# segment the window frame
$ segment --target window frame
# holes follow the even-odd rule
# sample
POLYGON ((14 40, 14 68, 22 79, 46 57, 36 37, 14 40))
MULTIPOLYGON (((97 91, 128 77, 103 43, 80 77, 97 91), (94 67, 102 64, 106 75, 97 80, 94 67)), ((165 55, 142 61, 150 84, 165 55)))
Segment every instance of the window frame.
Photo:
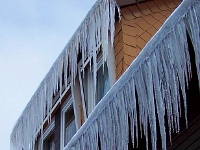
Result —
MULTIPOLYGON (((80 85, 81 94, 83 107, 84 111, 84 117, 87 118, 97 104, 96 101, 95 92, 93 91, 89 93, 87 89, 87 95, 89 95, 88 99, 93 99, 87 105, 89 104, 88 108, 87 109, 85 95, 84 90, 84 84, 85 80, 87 80, 89 81, 86 81, 88 85, 89 88, 90 86, 90 89, 94 89, 91 87, 95 86, 93 84, 94 81, 93 70, 92 58, 88 58, 83 65, 82 59, 79 63, 78 66, 79 67, 78 72, 79 79, 80 85), (88 75, 88 77, 85 76, 88 75), (84 78, 83 76, 84 73, 84 78), (90 80, 88 80, 89 78, 90 80)), ((98 51, 97 58, 97 71, 96 76, 98 72, 98 71, 103 64, 107 65, 108 73, 110 83, 110 89, 116 80, 116 73, 115 58, 113 46, 112 48, 110 43, 109 46, 108 55, 109 59, 108 58, 107 61, 104 60, 103 55, 103 51, 99 48, 100 50, 98 51)), ((105 65, 104 68, 102 69, 105 69, 105 65)), ((97 89, 96 90, 97 92, 97 89)))
POLYGON ((66 100, 66 101, 63 105, 61 109, 61 122, 60 137, 60 149, 63 149, 67 144, 65 146, 65 140, 64 142, 65 138, 65 114, 66 114, 68 110, 72 109, 74 114, 74 118, 76 131, 77 133, 77 126, 75 112, 76 111, 73 106, 73 100, 74 102, 72 95, 70 95, 66 100))
MULTIPOLYGON (((51 121, 50 125, 44 130, 42 141, 43 141, 43 148, 41 149, 44 149, 45 143, 44 145, 45 141, 49 141, 47 140, 52 137, 53 136, 54 136, 54 140, 55 139, 55 135, 52 134, 54 134, 55 130, 55 119, 54 117, 51 121)), ((55 145, 55 140, 54 142, 55 145)))

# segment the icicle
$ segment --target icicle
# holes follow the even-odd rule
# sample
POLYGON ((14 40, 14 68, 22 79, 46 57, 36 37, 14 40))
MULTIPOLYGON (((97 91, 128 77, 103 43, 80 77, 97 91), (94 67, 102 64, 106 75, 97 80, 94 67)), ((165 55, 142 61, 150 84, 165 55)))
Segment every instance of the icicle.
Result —
POLYGON ((61 66, 59 66, 59 85, 60 83, 59 87, 59 92, 61 97, 63 90, 63 65, 64 61, 63 63, 63 57, 59 58, 61 59, 60 62, 61 66))
POLYGON ((68 62, 68 54, 69 56, 68 52, 69 52, 67 48, 64 52, 65 52, 64 55, 64 82, 66 87, 68 83, 68 67, 69 69, 68 62))
MULTIPOLYGON (((173 46, 177 49, 173 52, 175 52, 176 60, 175 58, 176 63, 174 63, 179 65, 176 65, 178 77, 179 77, 181 91, 182 91, 183 98, 185 111, 185 116, 186 124, 187 126, 187 109, 186 94, 185 87, 188 87, 188 80, 190 76, 191 78, 191 72, 190 59, 189 54, 188 45, 185 46, 185 45, 187 42, 187 38, 185 26, 183 20, 181 20, 175 27, 173 31, 173 36, 171 36, 175 39, 172 39, 178 43, 173 46)), ((180 109, 180 106, 179 107, 180 109)))
MULTIPOLYGON (((148 150, 149 144, 148 134, 151 134, 152 149, 156 149, 157 132, 156 131, 156 120, 158 120, 162 142, 162 149, 166 149, 166 124, 168 124, 170 141, 172 132, 179 132, 180 128, 179 120, 181 113, 180 89, 183 96, 183 101, 185 110, 186 126, 187 124, 187 107, 185 87, 188 87, 188 83, 191 76, 191 66, 187 40, 186 27, 194 47, 197 71, 200 85, 200 56, 199 43, 200 39, 199 35, 200 31, 200 16, 198 12, 200 11, 200 2, 197 0, 185 0, 177 10, 167 21, 155 36, 151 40, 125 73, 112 88, 96 107, 86 122, 78 132, 67 145, 66 149, 97 149, 99 138, 102 150, 108 148, 113 149, 127 149, 129 134, 129 127, 134 148, 138 146, 139 133, 146 138, 146 147, 148 150), (130 126, 128 123, 128 116, 130 119, 130 126), (165 114, 167 119, 165 124, 165 114)), ((108 53, 108 41, 110 41, 112 46, 114 38, 115 9, 117 5, 114 0, 100 0, 93 8, 61 54, 47 75, 26 107, 15 126, 11 135, 11 150, 34 149, 36 137, 40 131, 43 137, 43 122, 46 117, 51 119, 52 97, 62 85, 62 72, 64 76, 65 89, 68 85, 68 76, 71 78, 69 82, 73 85, 77 74, 77 62, 78 56, 81 52, 83 66, 86 60, 93 61, 93 69, 94 87, 96 87, 97 57, 97 51, 102 45, 103 59, 106 62, 108 53)), ((43 142, 41 140, 40 147, 42 149, 43 142)))
MULTIPOLYGON (((140 64, 144 65, 138 65, 139 60, 133 64, 125 74, 111 90, 107 97, 105 96, 103 100, 99 103, 96 109, 99 112, 99 108, 102 112, 107 111, 103 109, 109 109, 113 117, 113 122, 115 122, 114 131, 114 135, 122 137, 121 132, 124 125, 120 123, 123 120, 118 112, 119 108, 123 108, 123 101, 126 109, 121 109, 126 111, 121 114, 128 113, 130 118, 131 124, 131 128, 132 140, 134 144, 135 139, 134 128, 138 133, 137 120, 137 113, 140 113, 139 120, 140 128, 142 133, 142 129, 146 137, 146 141, 148 146, 148 137, 147 133, 148 125, 150 125, 151 135, 151 139, 154 144, 152 147, 155 148, 156 144, 156 138, 155 121, 156 117, 155 112, 155 108, 157 113, 161 135, 162 141, 162 148, 166 150, 166 141, 165 120, 164 118, 166 109, 168 121, 167 119, 168 124, 170 137, 172 131, 179 132, 179 118, 181 114, 179 91, 179 87, 183 94, 185 108, 187 107, 186 103, 186 99, 184 87, 188 85, 188 79, 190 76, 191 71, 191 67, 189 59, 189 54, 187 46, 185 27, 182 20, 175 25, 174 29, 167 33, 164 37, 153 49, 149 47, 148 59, 144 58, 143 55, 140 57, 144 59, 144 61, 140 59, 140 64), (135 90, 135 85, 138 96, 138 100, 136 103, 135 90), (108 103, 111 107, 102 107, 108 103), (136 109, 136 104, 140 105, 139 106, 139 110, 136 109), (180 43, 174 46, 173 42, 180 43), (131 81, 127 83, 124 84, 125 81, 131 81), (153 85, 149 86, 152 81, 153 85), (143 70, 143 73, 140 71, 143 70), (180 49, 180 51, 176 51, 180 49), (131 76, 129 80, 130 74, 131 76), (129 103, 129 107, 127 106, 129 103), (121 91, 126 90, 123 92, 121 91)), ((102 113, 97 113, 95 119, 100 120, 105 117, 102 113)), ((116 143, 117 149, 121 149, 121 140, 116 143)), ((101 128, 105 127, 105 122, 99 122, 101 128)), ((103 148, 107 142, 101 143, 103 148)), ((107 120, 111 117, 106 118, 107 120)), ((84 125, 87 126, 87 123, 84 125)), ((91 118, 93 117, 91 114, 91 118)))
POLYGON ((140 116, 139 114, 140 126, 141 136, 142 138, 142 131, 146 138, 145 137, 146 141, 146 149, 148 149, 148 137, 147 139, 148 135, 148 115, 149 109, 147 103, 148 105, 147 96, 147 92, 148 91, 144 90, 145 86, 145 82, 143 77, 144 75, 142 73, 142 69, 141 65, 139 70, 138 68, 138 72, 135 75, 135 76, 137 79, 136 81, 135 79, 136 85, 136 89, 138 96, 139 101, 138 102, 139 108, 139 112, 140 116))
POLYGON ((158 118, 160 129, 160 131, 162 139, 161 138, 162 142, 162 149, 165 150, 166 150, 166 139, 165 122, 165 117, 164 119, 165 113, 165 107, 163 99, 160 91, 161 87, 161 83, 160 82, 158 68, 159 70, 158 65, 159 65, 157 60, 156 57, 155 53, 153 54, 152 55, 152 59, 150 59, 152 67, 152 76, 153 74, 152 78, 155 96, 156 101, 156 105, 158 118))
POLYGON ((109 28, 110 32, 111 46, 113 46, 114 40, 115 25, 115 9, 117 6, 118 10, 119 13, 119 7, 116 2, 117 1, 111 1, 110 4, 110 15, 109 13, 110 17, 110 27, 109 28))
POLYGON ((160 55, 161 51, 164 51, 160 45, 156 48, 159 50, 155 51, 156 53, 156 55, 157 61, 159 65, 158 66, 159 76, 161 83, 162 98, 164 99, 164 103, 167 111, 167 115, 168 123, 169 132, 170 142, 171 140, 171 134, 172 122, 173 124, 172 119, 173 121, 172 114, 172 110, 171 97, 169 91, 170 93, 169 86, 169 77, 167 69, 166 64, 161 54, 160 55))
POLYGON ((179 132, 179 116, 180 118, 179 109, 179 96, 178 98, 179 92, 178 94, 179 88, 179 84, 177 80, 176 74, 174 66, 175 62, 175 55, 172 49, 174 48, 173 45, 171 38, 172 37, 168 35, 166 39, 166 43, 168 43, 164 45, 166 49, 163 53, 164 54, 163 56, 165 60, 167 66, 167 70, 170 74, 169 83, 170 83, 169 88, 170 86, 170 93, 172 96, 172 106, 173 114, 175 114, 174 119, 174 125, 173 129, 177 132, 179 132), (166 52, 168 53, 165 53, 166 52))
POLYGON ((200 7, 199 9, 200 2, 198 1, 194 1, 194 3, 186 17, 187 17, 187 21, 186 23, 188 31, 189 31, 190 37, 192 41, 195 53, 195 57, 196 63, 197 72, 199 83, 200 86, 200 53, 199 49, 200 45, 200 37, 199 35, 200 31, 199 20, 200 16, 199 13, 200 7))
POLYGON ((130 119, 130 123, 131 123, 129 128, 133 129, 131 130, 131 134, 133 145, 133 147, 137 147, 138 147, 138 126, 137 111, 136 102, 135 87, 135 83, 133 78, 132 77, 128 83, 127 92, 126 90, 127 100, 127 105, 130 119), (135 145, 135 135, 136 137, 136 143, 137 141, 136 146, 135 145))
POLYGON ((146 60, 146 63, 144 63, 143 74, 147 74, 146 75, 144 79, 146 85, 145 85, 147 92, 147 98, 149 110, 148 114, 149 116, 149 121, 151 133, 151 137, 152 149, 156 150, 157 149, 156 145, 157 141, 157 137, 156 124, 156 119, 155 108, 154 97, 152 77, 153 76, 152 73, 152 69, 151 69, 152 67, 149 61, 150 60, 146 60))

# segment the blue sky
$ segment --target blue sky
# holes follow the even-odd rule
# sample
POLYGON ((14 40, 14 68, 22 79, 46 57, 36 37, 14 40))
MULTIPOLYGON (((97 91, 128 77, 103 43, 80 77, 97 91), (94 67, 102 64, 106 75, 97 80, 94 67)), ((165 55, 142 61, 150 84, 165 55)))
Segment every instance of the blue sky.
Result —
POLYGON ((10 144, 10 134, 15 123, 42 80, 45 76, 52 65, 82 21, 96 0, 92 0, 88 1, 84 0, 60 0, 56 1, 48 0, 0 0, 0 150, 9 150, 10 144))

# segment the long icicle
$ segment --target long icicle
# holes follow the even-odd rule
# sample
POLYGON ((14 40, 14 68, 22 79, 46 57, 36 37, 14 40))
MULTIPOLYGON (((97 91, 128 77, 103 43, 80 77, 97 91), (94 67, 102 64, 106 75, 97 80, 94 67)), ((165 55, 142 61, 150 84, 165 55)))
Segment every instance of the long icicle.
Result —
MULTIPOLYGON (((96 81, 96 59, 97 51, 104 42, 104 46, 103 51, 104 55, 107 55, 108 41, 114 41, 109 38, 114 37, 114 22, 115 10, 116 4, 114 0, 98 0, 90 11, 83 22, 67 45, 54 64, 44 79, 26 107, 15 126, 11 135, 11 144, 10 148, 16 150, 27 149, 34 149, 35 139, 38 133, 42 130, 43 122, 47 115, 47 120, 50 121, 51 119, 52 99, 53 95, 57 94, 58 90, 62 90, 63 83, 62 76, 64 77, 64 87, 65 89, 68 85, 69 80, 73 85, 77 74, 77 69, 78 54, 82 53, 82 59, 83 65, 87 59, 93 58, 94 68, 94 78, 96 81), (112 22, 108 21, 109 14, 112 14, 112 22), (89 30, 91 26, 93 26, 93 30, 89 30), (109 32, 110 32, 111 37, 108 36, 109 32), (71 77, 70 81, 67 77, 71 77), (65 74, 63 76, 62 72, 65 74)), ((103 57, 107 59, 107 56, 103 57)))
MULTIPOLYGON (((155 120, 159 120, 159 124, 162 141, 162 148, 166 150, 166 135, 164 119, 164 114, 163 107, 166 112, 170 139, 171 137, 171 132, 179 132, 179 119, 181 112, 179 94, 179 87, 183 96, 185 111, 185 116, 187 116, 187 104, 184 86, 188 86, 188 81, 191 76, 191 65, 189 59, 189 55, 186 37, 186 28, 188 32, 195 50, 196 63, 198 75, 200 75, 200 63, 199 36, 200 29, 198 17, 199 19, 200 2, 197 0, 185 0, 172 15, 154 37, 147 45, 125 73, 112 88, 97 106, 86 122, 68 144, 66 149, 90 149, 98 147, 98 142, 99 136, 102 148, 106 147, 111 140, 115 149, 127 149, 127 128, 129 127, 131 131, 131 135, 133 142, 139 138, 139 131, 144 134, 146 139, 147 149, 149 144, 148 131, 151 136, 152 148, 155 149, 156 141, 155 120), (130 115, 130 125, 127 124, 127 116, 130 115), (156 81, 153 85, 149 86, 150 82, 156 81), (131 91, 129 98, 125 95, 131 91), (127 81, 133 81, 129 85, 127 81), (139 105, 139 111, 135 105, 139 105), (115 136, 115 140, 109 138, 115 136), (106 119, 110 124, 106 124, 106 119), (115 132, 112 131, 111 128, 115 129, 115 132), (123 141, 122 139, 116 137, 123 137, 123 141), (146 75, 143 70, 147 71, 146 75), (138 97, 136 98, 135 90, 138 97), (160 88, 160 92, 156 89, 160 88), (114 125, 114 127, 109 126, 114 125)), ((114 32, 114 21, 108 21, 107 17, 113 17, 116 4, 111 0, 100 0, 93 8, 83 23, 59 57, 63 57, 63 59, 58 58, 53 66, 26 107, 13 130, 11 137, 11 150, 34 149, 36 134, 43 130, 43 120, 46 116, 50 118, 50 113, 52 105, 52 97, 58 89, 59 85, 59 80, 61 75, 58 70, 64 63, 64 77, 72 76, 71 82, 73 83, 77 72, 77 59, 78 55, 81 51, 81 45, 84 45, 84 51, 83 55, 86 60, 96 54, 92 48, 96 48, 97 41, 91 41, 93 36, 103 45, 104 61, 106 60, 107 50, 110 32, 112 39, 114 32), (88 29, 92 22, 92 18, 98 27, 91 30, 88 29), (100 30, 98 17, 104 20, 100 30), (95 13, 95 17, 90 16, 95 13), (40 111, 34 111, 39 109, 40 107, 40 111), (97 34, 102 36, 93 35, 97 34)), ((200 82, 200 76, 198 77, 200 82)))
MULTIPOLYGON (((127 143, 125 139, 127 139, 129 135, 128 134, 124 135, 122 131, 126 128, 128 128, 125 124, 125 116, 130 116, 130 123, 129 127, 131 131, 132 141, 135 147, 135 138, 138 139, 136 132, 142 132, 146 137, 147 150, 148 148, 148 128, 150 129, 152 150, 156 148, 156 127, 155 123, 157 119, 160 130, 162 143, 162 149, 166 149, 166 129, 168 123, 170 139, 172 132, 179 132, 180 128, 179 119, 181 115, 181 106, 180 95, 182 92, 185 111, 186 123, 187 125, 187 106, 185 89, 188 85, 188 82, 191 77, 191 67, 187 40, 186 29, 190 32, 190 37, 193 41, 193 45, 197 45, 198 38, 199 34, 199 23, 197 28, 198 20, 193 19, 198 15, 195 12, 200 9, 200 1, 185 0, 177 10, 146 46, 140 54, 127 70, 107 94, 98 104, 86 122, 72 139, 65 149, 72 149, 72 145, 76 145, 76 139, 82 138, 80 145, 81 148, 87 140, 82 136, 93 126, 93 122, 98 122, 98 127, 92 128, 97 131, 93 133, 99 132, 101 147, 105 148, 106 147, 108 140, 111 145, 113 140, 109 138, 111 134, 115 138, 114 143, 116 147, 113 149, 127 149, 127 143), (114 133, 112 130, 108 134, 108 126, 114 124, 114 133), (112 123, 108 120, 112 116, 112 123), (167 119, 165 124, 165 114, 167 119), (138 111, 136 105, 138 105, 139 110, 138 111), (191 24, 195 21, 195 25, 191 24), (195 28, 197 32, 193 32, 195 28), (108 121, 107 124, 103 121, 108 121), (136 97, 135 90, 137 94, 136 97)), ((197 58, 200 50, 198 46, 195 46, 195 54, 197 58)), ((198 58, 195 65, 199 66, 200 62, 198 58)), ((90 131, 90 138, 92 139, 93 135, 90 131)), ((97 140, 94 144, 98 143, 97 140)))

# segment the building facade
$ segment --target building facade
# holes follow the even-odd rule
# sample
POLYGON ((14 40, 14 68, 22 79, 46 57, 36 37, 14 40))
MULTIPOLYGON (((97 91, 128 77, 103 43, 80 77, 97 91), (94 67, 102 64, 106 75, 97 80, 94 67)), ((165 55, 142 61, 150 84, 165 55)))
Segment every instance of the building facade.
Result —
POLYGON ((99 0, 91 9, 85 19, 64 49, 44 79, 21 115, 11 134, 11 149, 18 150, 50 150, 73 149, 77 150, 82 149, 101 149, 105 150, 118 149, 200 149, 200 120, 200 111, 198 108, 199 104, 200 62, 200 24, 199 20, 200 16, 200 2, 196 0, 106 0, 99 0))

